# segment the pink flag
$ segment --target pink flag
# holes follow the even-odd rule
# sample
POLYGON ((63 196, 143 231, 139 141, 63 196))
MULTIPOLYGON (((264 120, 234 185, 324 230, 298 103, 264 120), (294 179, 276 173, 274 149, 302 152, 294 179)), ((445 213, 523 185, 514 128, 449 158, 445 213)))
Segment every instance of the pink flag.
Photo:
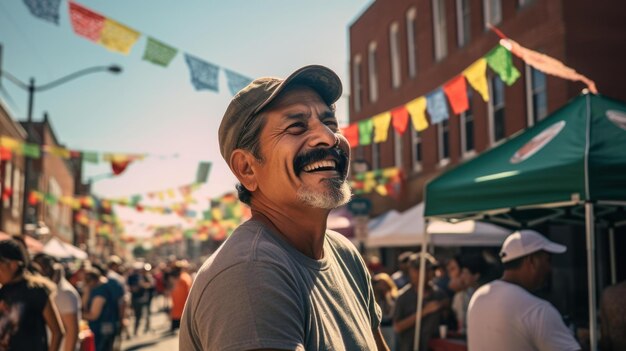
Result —
POLYGON ((70 19, 75 33, 97 43, 100 40, 105 21, 105 17, 90 10, 70 0, 69 5, 70 19))

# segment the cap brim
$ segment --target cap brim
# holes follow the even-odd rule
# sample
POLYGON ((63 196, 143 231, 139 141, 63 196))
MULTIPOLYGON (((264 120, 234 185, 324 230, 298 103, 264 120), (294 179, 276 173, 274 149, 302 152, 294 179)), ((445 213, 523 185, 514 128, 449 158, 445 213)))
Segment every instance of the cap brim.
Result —
POLYGON ((269 97, 252 112, 256 114, 269 104, 287 87, 294 84, 304 85, 310 87, 316 91, 328 105, 335 103, 340 97, 342 93, 342 85, 339 77, 330 69, 320 65, 309 65, 301 68, 293 73, 283 81, 269 97))
POLYGON ((542 250, 543 250, 550 253, 559 254, 566 252, 567 249, 566 246, 555 243, 549 243, 543 247, 542 250))

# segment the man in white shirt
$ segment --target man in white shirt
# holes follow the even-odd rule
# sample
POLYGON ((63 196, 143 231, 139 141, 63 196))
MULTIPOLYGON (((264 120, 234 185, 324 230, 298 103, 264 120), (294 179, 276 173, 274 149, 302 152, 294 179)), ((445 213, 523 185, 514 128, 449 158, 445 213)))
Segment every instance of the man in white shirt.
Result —
POLYGON ((503 277, 478 289, 471 299, 468 311, 468 341, 469 351, 507 350, 512 351, 544 350, 575 351, 581 349, 568 328, 564 324, 558 311, 550 303, 531 294, 532 292, 543 286, 550 272, 550 254, 566 252, 566 247, 550 241, 537 232, 530 230, 521 230, 510 235, 505 241, 500 253, 504 268, 503 277))

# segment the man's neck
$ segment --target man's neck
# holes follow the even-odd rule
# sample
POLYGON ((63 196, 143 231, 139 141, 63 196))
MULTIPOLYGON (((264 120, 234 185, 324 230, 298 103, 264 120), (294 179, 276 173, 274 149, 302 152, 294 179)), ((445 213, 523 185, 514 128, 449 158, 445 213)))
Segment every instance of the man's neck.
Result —
POLYGON ((313 209, 304 210, 297 208, 290 208, 283 211, 278 211, 265 207, 261 207, 253 206, 252 213, 252 219, 263 223, 280 235, 290 244, 305 255, 314 259, 319 259, 323 257, 323 246, 326 229, 326 223, 329 210, 313 209))
POLYGON ((519 272, 515 270, 505 270, 501 279, 503 281, 513 284, 517 285, 530 292, 533 291, 532 285, 528 280, 524 278, 524 275, 519 272))

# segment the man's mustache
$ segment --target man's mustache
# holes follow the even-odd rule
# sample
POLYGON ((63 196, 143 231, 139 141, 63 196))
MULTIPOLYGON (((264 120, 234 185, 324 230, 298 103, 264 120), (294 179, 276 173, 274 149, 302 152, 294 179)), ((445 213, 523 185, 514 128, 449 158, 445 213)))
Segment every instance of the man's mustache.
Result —
POLYGON ((346 173, 348 158, 347 154, 341 149, 337 147, 331 148, 318 148, 307 151, 296 156, 293 166, 297 176, 299 176, 305 166, 315 162, 329 159, 333 159, 336 163, 338 172, 345 177, 346 173))

